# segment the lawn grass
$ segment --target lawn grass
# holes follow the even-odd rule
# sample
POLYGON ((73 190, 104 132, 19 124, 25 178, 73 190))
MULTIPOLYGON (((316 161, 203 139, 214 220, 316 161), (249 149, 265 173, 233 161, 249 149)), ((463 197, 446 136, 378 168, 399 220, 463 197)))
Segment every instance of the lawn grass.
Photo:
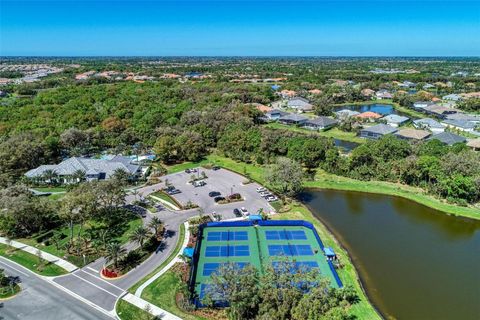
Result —
POLYGON ((286 125, 278 123, 269 123, 264 125, 265 127, 273 129, 281 129, 307 134, 313 134, 321 136, 340 140, 357 143, 361 144, 366 142, 366 140, 357 136, 356 132, 349 132, 343 131, 337 128, 333 128, 325 131, 316 131, 298 127, 294 126, 286 125))
POLYGON ((160 277, 144 290, 142 294, 142 298, 169 312, 174 314, 186 320, 199 320, 207 319, 186 313, 177 307, 176 300, 176 293, 182 280, 180 278, 173 270, 169 270, 160 277))
POLYGON ((336 269, 344 285, 350 285, 355 288, 360 299, 359 302, 350 307, 349 314, 356 316, 357 319, 381 319, 381 318, 376 311, 367 298, 362 288, 354 266, 351 262, 346 251, 337 243, 333 236, 319 220, 315 218, 311 212, 304 206, 300 204, 294 203, 291 207, 289 211, 270 217, 275 220, 304 220, 313 223, 323 243, 328 247, 332 247, 338 256, 344 267, 340 269, 336 269))
POLYGON ((180 227, 179 241, 177 243, 171 255, 164 262, 148 275, 138 282, 135 285, 128 289, 130 293, 134 294, 137 289, 145 282, 161 270, 177 256, 183 244, 186 232, 184 224, 181 224, 180 227))
POLYGON ((17 294, 21 291, 21 287, 17 284, 16 283, 13 287, 13 291, 10 287, 0 287, 0 301, 4 299, 7 299, 16 295, 17 294))
POLYGON ((120 299, 117 304, 116 307, 116 312, 118 316, 121 320, 130 320, 151 319, 152 315, 146 311, 122 299, 120 299))
POLYGON ((165 193, 160 191, 157 191, 149 195, 162 199, 166 204, 171 209, 176 210, 176 208, 182 208, 182 205, 179 203, 169 195, 165 193))
POLYGON ((63 275, 67 273, 67 271, 60 267, 43 259, 42 260, 43 267, 39 270, 39 258, 36 256, 27 252, 2 244, 0 244, 0 255, 19 264, 32 271, 44 276, 56 276, 63 275))
MULTIPOLYGON (((83 265, 83 257, 79 257, 73 256, 68 254, 65 248, 69 241, 70 229, 65 226, 56 229, 55 232, 62 233, 68 236, 59 241, 59 249, 52 240, 47 246, 43 243, 38 243, 34 238, 30 238, 14 239, 20 242, 24 243, 56 256, 64 259, 78 266, 83 265)), ((121 236, 114 238, 118 241, 122 244, 126 244, 129 240, 129 236, 131 232, 143 224, 141 217, 137 217, 127 222, 128 226, 121 236)), ((89 263, 99 257, 95 255, 87 255, 86 262, 89 263)), ((75 235, 78 234, 79 229, 79 225, 75 225, 73 230, 75 235)), ((94 223, 86 222, 88 223, 84 226, 84 230, 91 225, 95 225, 94 223)))
POLYGON ((165 166, 168 174, 175 173, 183 171, 187 169, 190 169, 198 167, 208 163, 208 160, 204 159, 206 160, 204 160, 197 162, 184 162, 182 163, 169 166, 165 166))

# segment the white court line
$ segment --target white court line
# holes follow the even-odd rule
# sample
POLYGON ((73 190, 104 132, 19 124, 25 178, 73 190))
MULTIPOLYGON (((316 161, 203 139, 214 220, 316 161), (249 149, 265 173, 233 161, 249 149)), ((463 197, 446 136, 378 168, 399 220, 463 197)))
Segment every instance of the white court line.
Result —
POLYGON ((7 263, 0 261, 0 264, 2 264, 22 274, 27 277, 31 277, 28 274, 12 266, 7 263))
POLYGON ((107 293, 116 298, 119 296, 117 295, 116 295, 109 291, 89 281, 75 274, 72 275, 83 281, 88 283, 93 286, 107 293))
POLYGON ((125 290, 109 282, 102 278, 97 276, 97 275, 92 274, 83 270, 80 270, 85 273, 86 273, 86 274, 96 278, 109 285, 123 292, 125 291, 125 290))

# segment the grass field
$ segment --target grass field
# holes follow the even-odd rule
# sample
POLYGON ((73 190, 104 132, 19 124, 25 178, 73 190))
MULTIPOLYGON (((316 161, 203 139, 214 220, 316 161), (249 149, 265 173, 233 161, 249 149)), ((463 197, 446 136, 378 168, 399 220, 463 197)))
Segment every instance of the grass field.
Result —
POLYGON ((66 192, 66 188, 62 187, 36 187, 32 189, 42 192, 66 192))
POLYGON ((42 258, 40 267, 40 262, 37 256, 21 250, 2 244, 0 244, 0 255, 21 265, 32 271, 44 276, 57 276, 62 275, 68 272, 62 268, 43 259, 42 258))
POLYGON ((161 199, 167 203, 166 205, 171 209, 176 210, 176 208, 182 208, 181 204, 180 204, 173 198, 164 192, 158 191, 151 194, 150 195, 161 199))
POLYGON ((301 133, 308 134, 314 134, 325 137, 357 143, 361 144, 366 142, 366 140, 359 137, 353 132, 346 132, 341 130, 337 128, 333 128, 325 131, 315 131, 307 129, 294 126, 285 125, 278 123, 269 123, 263 126, 273 129, 282 129, 301 133))
POLYGON ((135 306, 128 302, 124 300, 120 299, 117 304, 116 307, 116 312, 118 316, 121 320, 140 320, 145 319, 145 320, 153 318, 152 317, 152 315, 146 311, 135 306))

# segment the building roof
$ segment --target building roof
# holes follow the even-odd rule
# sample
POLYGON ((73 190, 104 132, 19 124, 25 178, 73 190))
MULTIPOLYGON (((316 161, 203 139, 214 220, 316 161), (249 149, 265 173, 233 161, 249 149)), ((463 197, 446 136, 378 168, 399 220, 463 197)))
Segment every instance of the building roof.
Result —
POLYGON ((447 107, 439 105, 433 104, 424 108, 424 110, 435 113, 440 114, 448 113, 449 112, 456 113, 460 110, 456 109, 447 107))
POLYGON ((367 127, 361 130, 361 131, 365 131, 373 133, 382 134, 382 135, 391 134, 397 132, 397 129, 391 126, 384 124, 378 124, 378 125, 367 127))
POLYGON ((296 114, 288 113, 285 115, 280 117, 279 120, 290 121, 298 122, 303 121, 309 120, 308 119, 308 118, 299 114, 296 114))
POLYGON ((382 118, 383 119, 390 123, 394 123, 399 124, 407 121, 410 119, 407 117, 394 114, 390 114, 382 118))
POLYGON ((428 137, 431 133, 427 131, 408 128, 404 129, 402 129, 398 131, 395 135, 409 139, 422 140, 428 137))
POLYGON ((465 129, 474 129, 476 126, 476 124, 472 122, 463 120, 444 120, 443 123, 452 126, 465 129))
POLYGON ((441 98, 444 100, 448 100, 457 101, 461 99, 461 96, 457 94, 448 94, 450 95, 446 95, 441 98))
POLYGON ((368 111, 361 113, 357 115, 356 116, 356 117, 365 119, 367 118, 371 118, 378 119, 382 117, 383 116, 379 114, 374 112, 368 111))
POLYGON ((333 112, 339 116, 351 117, 354 116, 361 114, 359 112, 348 109, 344 109, 340 110, 335 112, 333 112))
POLYGON ((444 128, 446 127, 439 122, 431 118, 424 118, 422 119, 418 119, 413 121, 414 124, 417 125, 423 126, 427 126, 431 128, 444 128))
POLYGON ((268 116, 274 115, 274 114, 282 116, 288 115, 290 113, 282 111, 277 109, 273 109, 271 110, 266 112, 265 114, 268 116))
POLYGON ((292 107, 309 108, 313 107, 307 99, 300 97, 296 97, 291 99, 290 99, 287 104, 287 106, 292 107))
POLYGON ((25 175, 30 178, 42 176, 46 170, 52 170, 59 175, 63 176, 67 175, 71 175, 76 171, 80 170, 85 172, 88 175, 97 175, 102 173, 106 174, 106 178, 110 177, 117 169, 121 169, 132 174, 134 174, 140 166, 131 164, 131 159, 118 155, 109 160, 74 157, 67 159, 56 165, 43 165, 28 171, 25 175))
POLYGON ((468 141, 467 146, 472 147, 470 148, 480 149, 480 138, 478 138, 468 141))
POLYGON ((456 120, 473 121, 480 121, 480 115, 472 115, 461 113, 457 113, 455 114, 450 114, 446 116, 446 119, 451 120, 456 120))
POLYGON ((305 123, 305 124, 317 126, 325 127, 333 125, 337 123, 338 123, 338 121, 327 117, 323 117, 321 116, 316 118, 307 120, 305 123))
POLYGON ((433 135, 427 140, 431 140, 436 139, 446 144, 451 145, 455 144, 456 143, 462 143, 466 141, 466 138, 463 137, 452 133, 450 132, 444 132, 433 135))

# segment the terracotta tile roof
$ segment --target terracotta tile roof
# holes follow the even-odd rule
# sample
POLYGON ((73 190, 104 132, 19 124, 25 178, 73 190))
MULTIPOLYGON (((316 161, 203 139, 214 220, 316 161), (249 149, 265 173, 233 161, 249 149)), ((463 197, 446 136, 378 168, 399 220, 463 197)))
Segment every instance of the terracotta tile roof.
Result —
POLYGON ((366 112, 364 112, 355 116, 356 117, 365 119, 370 118, 378 119, 382 117, 383 116, 379 114, 374 112, 368 111, 366 112))

